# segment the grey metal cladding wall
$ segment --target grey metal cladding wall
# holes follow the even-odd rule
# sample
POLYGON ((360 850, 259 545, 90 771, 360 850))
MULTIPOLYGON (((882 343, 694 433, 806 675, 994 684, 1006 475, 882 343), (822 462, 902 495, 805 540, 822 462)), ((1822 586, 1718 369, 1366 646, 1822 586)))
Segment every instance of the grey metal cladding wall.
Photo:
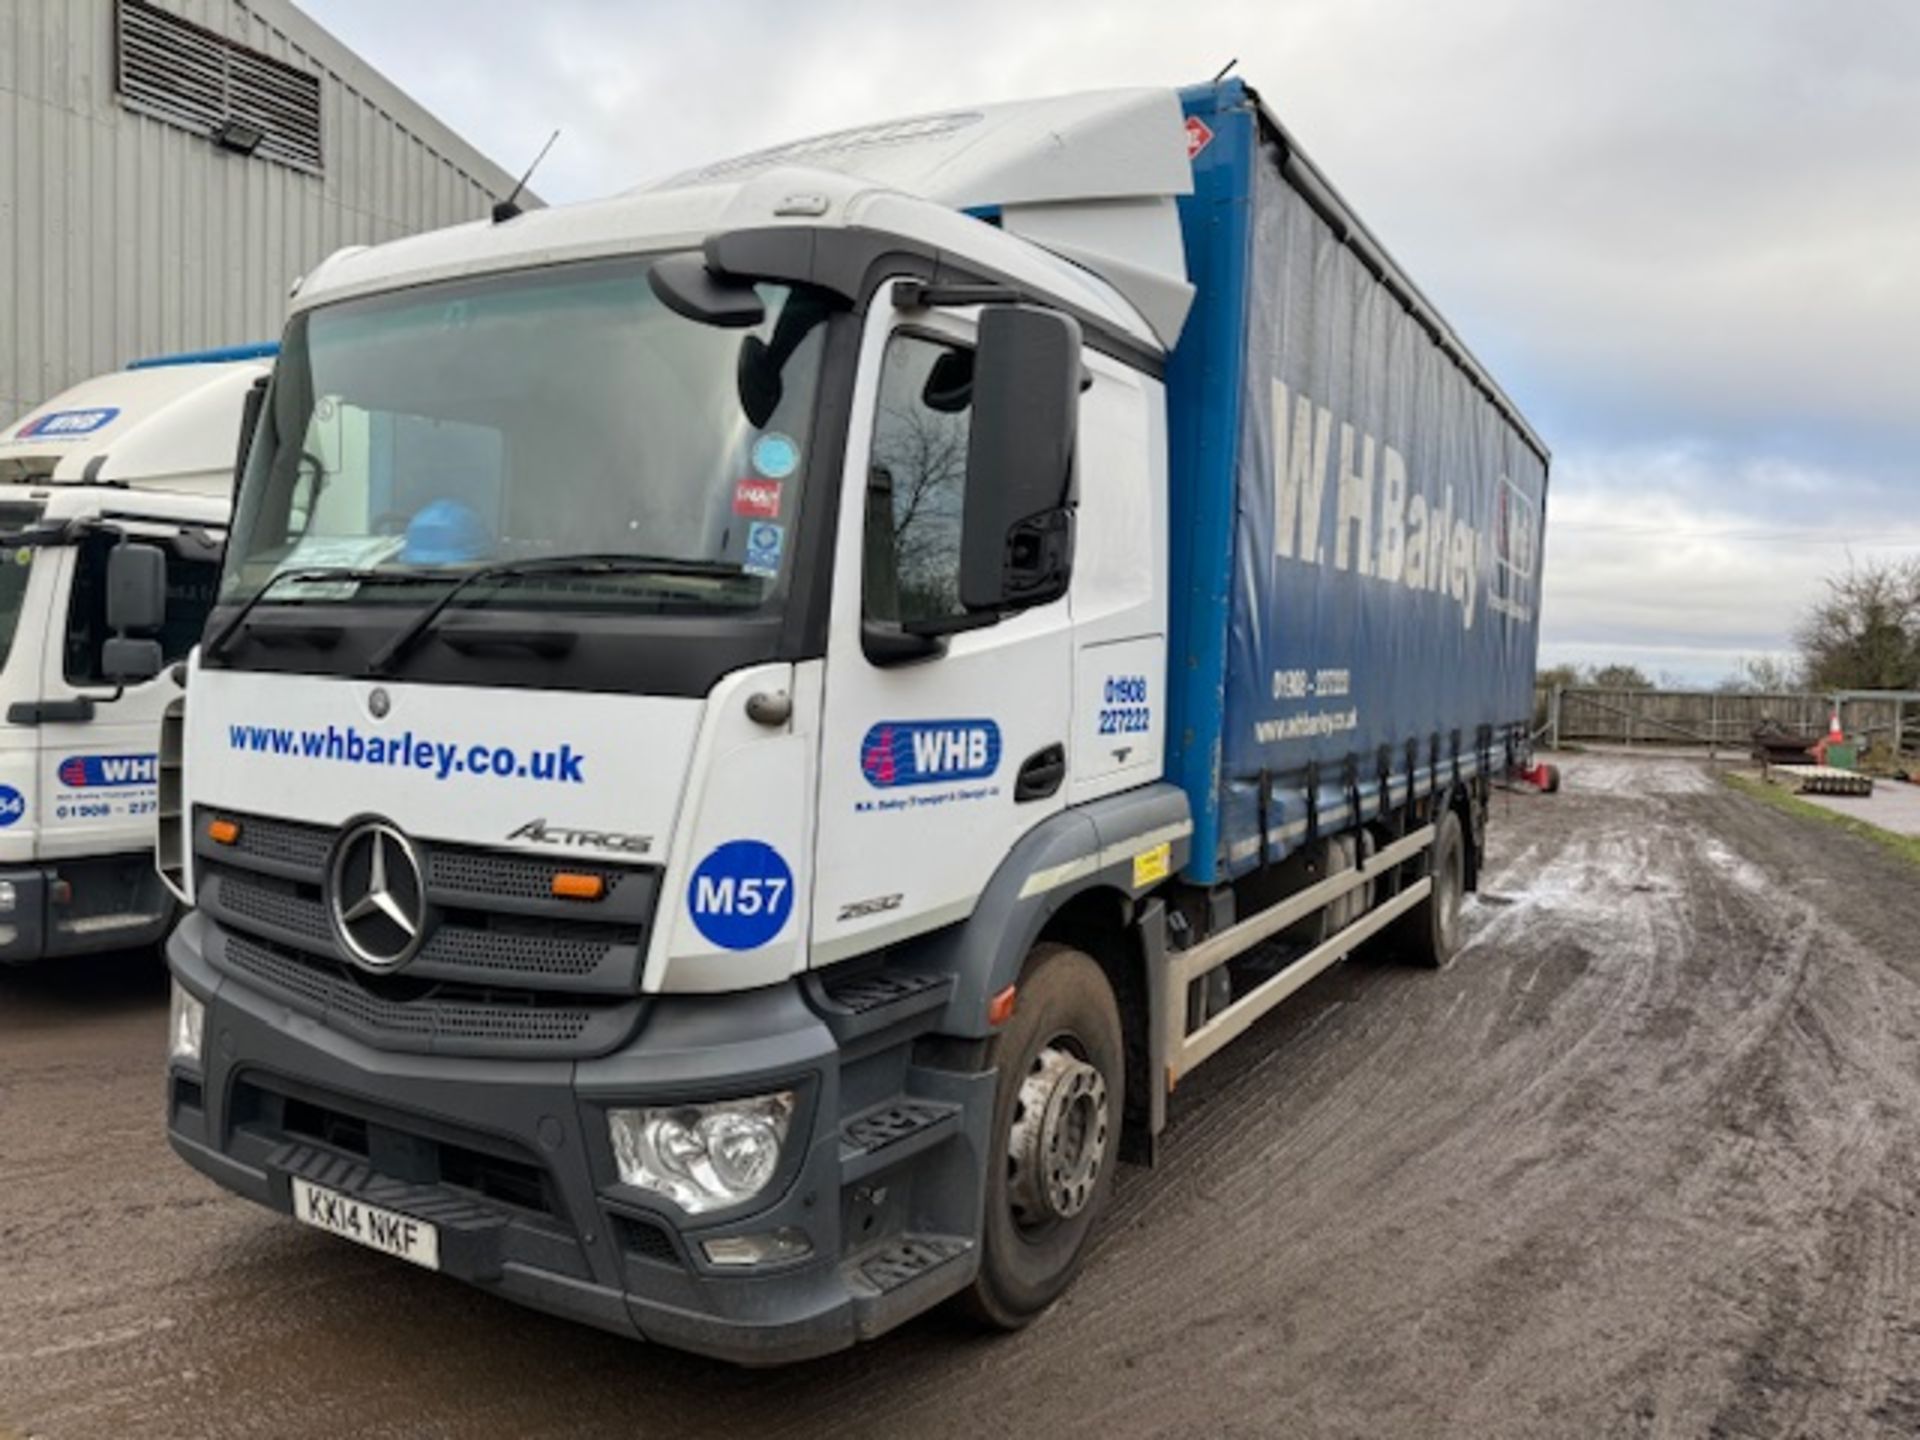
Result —
POLYGON ((323 175, 223 152, 201 135, 124 107, 115 93, 115 0, 0 0, 0 424, 74 382, 144 355, 271 338, 279 332, 290 282, 343 244, 373 243, 478 217, 513 181, 284 0, 157 0, 164 9, 275 58, 321 75, 323 175))

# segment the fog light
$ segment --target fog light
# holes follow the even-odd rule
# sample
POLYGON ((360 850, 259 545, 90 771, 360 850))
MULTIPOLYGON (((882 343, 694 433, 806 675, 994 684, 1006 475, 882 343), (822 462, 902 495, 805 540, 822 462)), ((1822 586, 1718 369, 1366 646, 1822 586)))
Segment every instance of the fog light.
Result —
POLYGON ((759 1194, 775 1175, 795 1104, 792 1091, 712 1104, 610 1110, 608 1116, 611 1142, 622 1181, 671 1199, 686 1212, 696 1214, 737 1205, 759 1194))
POLYGON ((17 894, 15 884, 10 881, 0 881, 0 913, 10 912, 15 909, 17 902, 17 894))
POLYGON ((799 1259, 811 1254, 813 1248, 806 1232, 796 1227, 784 1227, 766 1233, 715 1238, 702 1241, 702 1247, 709 1261, 716 1266, 744 1266, 799 1259))
POLYGON ((192 995, 175 980, 171 987, 169 1059, 182 1059, 198 1064, 201 1056, 205 1008, 203 1003, 192 995))

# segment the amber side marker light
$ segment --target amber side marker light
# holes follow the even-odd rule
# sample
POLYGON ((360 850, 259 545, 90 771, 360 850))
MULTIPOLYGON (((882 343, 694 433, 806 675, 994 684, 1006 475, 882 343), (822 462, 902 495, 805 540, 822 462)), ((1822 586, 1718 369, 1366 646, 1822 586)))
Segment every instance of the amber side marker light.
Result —
POLYGON ((206 835, 214 842, 223 845, 232 845, 239 839, 240 827, 236 822, 225 819, 216 819, 209 822, 206 835))
POLYGON ((605 879, 598 875, 567 872, 561 872, 554 875, 551 882, 551 893, 558 898, 582 900, 598 900, 605 894, 605 879))
POLYGON ((1010 985, 990 999, 987 1015, 990 1025, 997 1027, 1003 1024, 1013 1016, 1015 1010, 1017 987, 1010 985))

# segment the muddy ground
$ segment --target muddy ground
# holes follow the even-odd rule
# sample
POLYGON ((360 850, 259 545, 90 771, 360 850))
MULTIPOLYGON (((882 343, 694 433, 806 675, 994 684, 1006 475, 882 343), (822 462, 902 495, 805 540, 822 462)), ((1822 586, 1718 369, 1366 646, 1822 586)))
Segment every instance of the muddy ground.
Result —
POLYGON ((937 1315, 861 1351, 785 1371, 746 1373, 550 1320, 309 1231, 226 1196, 173 1159, 159 1128, 165 987, 138 956, 0 977, 0 1429, 37 1436, 908 1435, 1578 1436, 1836 1436, 1920 1434, 1920 874, 1863 842, 1731 794, 1693 763, 1594 757, 1571 760, 1560 796, 1497 800, 1490 873, 1467 954, 1439 976, 1362 961, 1326 976, 1182 1088, 1162 1169, 1123 1172, 1114 1212, 1078 1288, 1025 1335, 988 1341, 937 1315))

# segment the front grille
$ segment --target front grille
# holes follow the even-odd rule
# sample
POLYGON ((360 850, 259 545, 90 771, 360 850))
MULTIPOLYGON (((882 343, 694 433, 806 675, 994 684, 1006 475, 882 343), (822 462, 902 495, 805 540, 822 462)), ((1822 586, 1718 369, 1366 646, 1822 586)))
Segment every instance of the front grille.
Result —
POLYGON ((236 871, 214 870, 209 866, 208 878, 218 878, 221 905, 230 917, 259 926, 285 931, 316 942, 331 942, 330 928, 323 905, 317 898, 302 898, 293 882, 246 875, 236 871))
MULTIPOLYGON (((606 990, 626 989, 613 979, 636 954, 642 936, 638 929, 621 931, 602 926, 491 915, 478 911, 462 911, 441 921, 406 972, 429 978, 457 979, 483 973, 489 980, 522 980, 535 985, 547 977, 578 979, 608 970, 606 990)), ((251 931, 334 955, 334 940, 319 886, 252 874, 226 866, 208 865, 203 871, 203 896, 207 908, 251 931)))
POLYGON ((538 993, 431 984, 408 998, 377 993, 351 968, 243 935, 224 935, 211 953, 220 968, 241 974, 301 1011, 382 1048, 449 1054, 518 1054, 530 1057, 581 1057, 606 1053, 630 1035, 639 1018, 641 1002, 636 998, 606 1003, 559 1003, 538 993))
POLYGON ((594 874, 603 880, 607 897, 611 897, 623 877, 622 871, 600 869, 587 865, 557 865, 551 862, 462 850, 439 849, 430 858, 430 883, 434 888, 468 894, 504 896, 522 900, 551 901, 553 877, 557 871, 594 874))
POLYGON ((338 829, 222 809, 198 807, 193 824, 199 904, 228 938, 228 966, 304 1005, 310 1012, 379 1046, 405 1049, 461 1047, 463 1053, 600 1053, 637 1021, 641 971, 659 878, 658 869, 488 851, 418 839, 431 926, 419 952, 392 976, 375 979, 349 964, 335 937, 324 892, 338 829), (589 903, 554 897, 553 880, 561 872, 595 874, 604 882, 603 898, 589 903), (207 836, 208 822, 216 818, 234 822, 238 833, 224 846, 207 836))
POLYGON ((605 961, 609 947, 605 936, 550 929, 538 932, 499 928, 479 929, 442 925, 422 949, 420 960, 434 965, 544 976, 584 976, 592 973, 605 961))
MULTIPOLYGON (((333 832, 324 828, 258 816, 247 816, 241 826, 239 837, 231 849, 236 858, 250 857, 310 872, 317 877, 323 872, 334 838, 333 832)), ((201 810, 196 830, 204 833, 207 811, 201 810)))

